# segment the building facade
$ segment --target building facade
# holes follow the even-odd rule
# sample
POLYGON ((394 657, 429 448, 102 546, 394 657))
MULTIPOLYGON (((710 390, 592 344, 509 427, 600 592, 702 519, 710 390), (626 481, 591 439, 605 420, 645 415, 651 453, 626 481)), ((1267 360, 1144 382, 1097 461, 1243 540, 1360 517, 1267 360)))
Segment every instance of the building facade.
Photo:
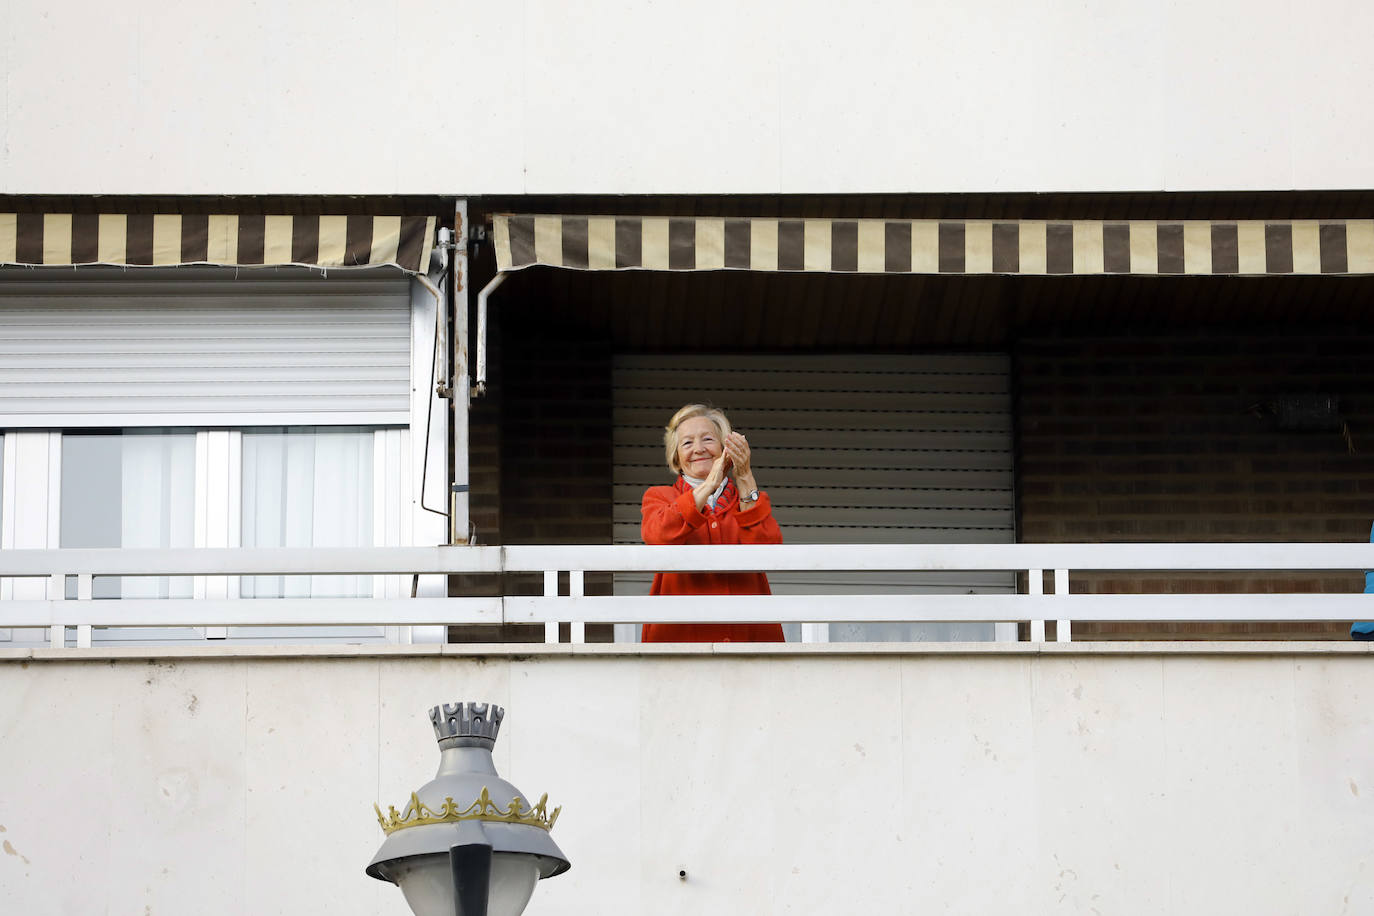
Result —
POLYGON ((567 806, 558 837, 575 868, 536 894, 530 913, 1083 912, 1370 911, 1370 653, 1346 638, 1369 555, 1349 549, 1374 521, 1374 205, 1367 10, 1332 1, 1260 9, 1224 0, 1087 10, 1062 4, 732 4, 293 4, 268 8, 138 2, 115 11, 0 2, 0 501, 0 771, 14 798, 0 808, 0 895, 26 913, 403 912, 400 895, 361 873, 380 839, 369 805, 401 801, 433 768, 422 712, 433 703, 488 699, 510 706, 501 772, 567 806), (712 399, 748 434, 789 545, 807 548, 771 574, 787 645, 640 647, 635 616, 542 617, 538 599, 635 601, 655 568, 623 551, 599 568, 577 550, 635 545, 642 489, 663 481, 661 426, 679 404, 712 399), (940 615, 962 596, 1008 611, 940 615), (1163 545, 1162 569, 1129 558, 1163 545), (1094 567, 1107 544, 1126 568, 1094 567))

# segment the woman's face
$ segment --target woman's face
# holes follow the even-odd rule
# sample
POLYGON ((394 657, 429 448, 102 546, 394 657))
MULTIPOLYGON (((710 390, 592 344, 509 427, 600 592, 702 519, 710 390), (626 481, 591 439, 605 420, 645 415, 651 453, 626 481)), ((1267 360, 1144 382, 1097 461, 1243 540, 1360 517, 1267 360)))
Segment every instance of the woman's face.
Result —
POLYGON ((722 454, 723 448, 717 429, 708 417, 700 416, 683 421, 677 428, 677 451, 678 461, 683 473, 694 478, 703 479, 707 477, 715 460, 722 454))

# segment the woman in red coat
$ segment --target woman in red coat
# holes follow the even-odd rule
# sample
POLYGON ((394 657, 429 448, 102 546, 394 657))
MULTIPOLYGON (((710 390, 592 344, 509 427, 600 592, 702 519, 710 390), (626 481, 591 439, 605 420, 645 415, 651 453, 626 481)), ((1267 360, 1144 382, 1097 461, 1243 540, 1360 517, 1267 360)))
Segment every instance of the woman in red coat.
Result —
MULTIPOLYGON (((679 410, 665 428, 665 456, 670 470, 679 475, 674 485, 650 487, 642 497, 642 536, 645 544, 781 544, 781 531, 771 511, 768 495, 758 490, 751 464, 749 444, 743 435, 732 431, 724 412, 706 405, 692 403, 679 410)), ((743 595, 770 594, 767 577, 759 572, 714 573, 656 573, 651 589, 652 595, 743 595)), ((784 642, 781 624, 645 624, 643 642, 784 642)))

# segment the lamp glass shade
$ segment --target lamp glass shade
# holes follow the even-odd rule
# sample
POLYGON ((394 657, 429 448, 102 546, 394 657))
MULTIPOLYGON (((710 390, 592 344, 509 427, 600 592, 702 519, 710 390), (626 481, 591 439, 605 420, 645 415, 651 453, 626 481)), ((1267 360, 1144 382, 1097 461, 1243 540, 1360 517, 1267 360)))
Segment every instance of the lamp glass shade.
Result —
MULTIPOLYGON (((455 892, 449 855, 442 854, 413 857, 391 863, 389 870, 415 916, 455 916, 455 892)), ((520 916, 530 899, 539 876, 539 860, 532 855, 497 852, 492 857, 487 916, 520 916)))

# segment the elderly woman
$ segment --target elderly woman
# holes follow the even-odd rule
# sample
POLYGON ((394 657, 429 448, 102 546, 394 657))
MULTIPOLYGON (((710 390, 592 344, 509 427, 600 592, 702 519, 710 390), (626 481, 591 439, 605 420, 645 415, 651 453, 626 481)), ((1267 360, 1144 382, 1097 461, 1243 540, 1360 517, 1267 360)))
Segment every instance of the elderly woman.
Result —
MULTIPOLYGON (((679 476, 673 485, 649 487, 642 500, 642 536, 645 544, 776 544, 782 541, 780 529, 772 514, 768 496, 758 490, 751 463, 750 447, 744 436, 732 431, 724 412, 707 405, 691 403, 676 412, 664 430, 665 455, 669 469, 679 476)), ((652 595, 743 595, 770 594, 767 577, 761 572, 714 573, 656 573, 651 588, 652 595)), ((715 642, 724 641, 783 642, 781 624, 645 624, 643 634, 644 642, 715 642)))

